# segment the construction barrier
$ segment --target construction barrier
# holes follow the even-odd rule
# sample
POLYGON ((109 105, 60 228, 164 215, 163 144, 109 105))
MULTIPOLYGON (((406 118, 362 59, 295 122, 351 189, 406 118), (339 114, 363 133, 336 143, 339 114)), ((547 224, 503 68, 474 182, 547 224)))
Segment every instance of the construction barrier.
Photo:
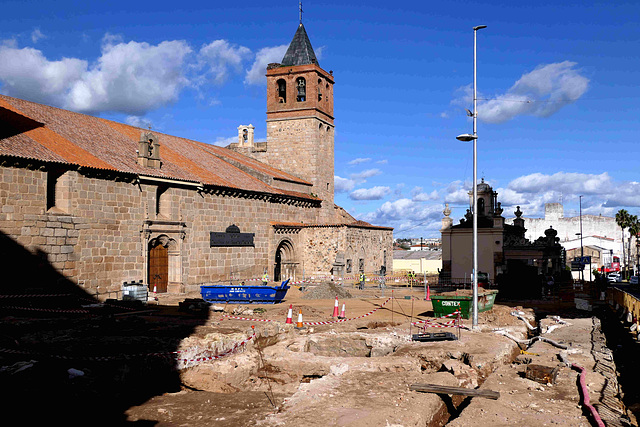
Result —
MULTIPOLYGON (((154 356, 165 357, 173 355, 177 355, 188 352, 190 350, 182 350, 170 352, 160 352, 129 354, 125 354, 114 356, 83 356, 78 354, 68 355, 55 354, 35 352, 31 352, 27 350, 21 350, 0 348, 0 353, 27 355, 37 359, 39 356, 46 359, 76 360, 93 361, 132 360, 130 359, 143 358, 154 356)), ((255 329, 253 334, 244 340, 237 342, 230 348, 214 355, 185 359, 174 359, 179 363, 193 362, 200 362, 220 359, 233 353, 239 348, 243 346, 256 337, 255 329)))

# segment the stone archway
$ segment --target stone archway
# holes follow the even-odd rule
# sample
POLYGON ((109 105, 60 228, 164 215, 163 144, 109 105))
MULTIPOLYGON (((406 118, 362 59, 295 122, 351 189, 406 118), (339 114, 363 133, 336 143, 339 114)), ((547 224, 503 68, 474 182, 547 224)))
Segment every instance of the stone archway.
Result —
POLYGON ((170 273, 170 252, 173 252, 177 245, 177 242, 165 235, 162 235, 150 240, 148 247, 148 285, 150 292, 156 290, 157 293, 166 293, 168 289, 170 273))
POLYGON ((280 281, 288 278, 295 279, 295 275, 297 263, 295 260, 295 253, 293 243, 287 239, 283 239, 278 245, 275 252, 274 269, 274 281, 280 281))

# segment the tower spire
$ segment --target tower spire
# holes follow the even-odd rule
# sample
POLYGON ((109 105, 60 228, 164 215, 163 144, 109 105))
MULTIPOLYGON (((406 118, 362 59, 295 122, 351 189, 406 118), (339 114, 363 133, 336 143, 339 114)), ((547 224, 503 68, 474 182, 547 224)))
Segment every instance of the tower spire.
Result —
POLYGON ((299 1, 299 21, 301 25, 302 23, 302 16, 303 12, 302 3, 303 2, 299 1))

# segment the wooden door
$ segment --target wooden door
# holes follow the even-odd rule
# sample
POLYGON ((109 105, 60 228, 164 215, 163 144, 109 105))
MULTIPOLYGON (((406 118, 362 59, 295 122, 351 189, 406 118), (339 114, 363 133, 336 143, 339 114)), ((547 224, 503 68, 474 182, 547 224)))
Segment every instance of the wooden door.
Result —
POLYGON ((150 249, 149 254, 149 289, 152 293, 155 285, 157 293, 166 293, 168 285, 168 249, 161 244, 160 244, 150 249))

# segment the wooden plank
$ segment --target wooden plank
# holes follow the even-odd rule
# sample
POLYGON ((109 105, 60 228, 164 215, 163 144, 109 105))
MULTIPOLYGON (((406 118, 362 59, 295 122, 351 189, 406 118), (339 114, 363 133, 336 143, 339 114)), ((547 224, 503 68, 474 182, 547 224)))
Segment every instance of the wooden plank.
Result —
POLYGON ((411 390, 441 394, 449 394, 481 397, 496 400, 500 397, 500 393, 496 391, 488 390, 470 389, 461 387, 445 386, 433 384, 421 383, 417 384, 410 385, 411 390))

